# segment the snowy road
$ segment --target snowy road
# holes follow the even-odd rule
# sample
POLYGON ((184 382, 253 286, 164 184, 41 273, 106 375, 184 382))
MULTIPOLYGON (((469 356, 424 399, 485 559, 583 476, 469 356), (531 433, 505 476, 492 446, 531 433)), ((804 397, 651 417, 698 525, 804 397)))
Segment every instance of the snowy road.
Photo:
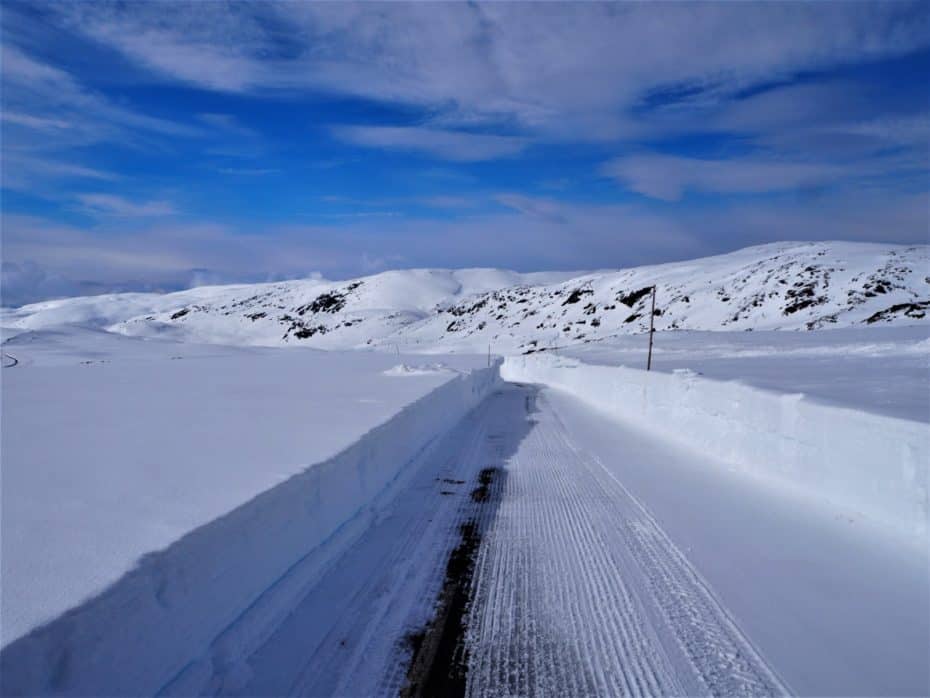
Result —
MULTIPOLYGON (((713 597, 703 580, 645 509, 596 458, 579 450, 543 392, 532 402, 527 417, 535 424, 510 461, 499 508, 481 549, 468 635, 470 655, 468 688, 472 695, 773 695, 787 691, 713 597)), ((517 395, 500 395, 499 400, 513 400, 517 395)))
POLYGON ((720 606, 699 575, 634 497, 593 457, 580 452, 544 394, 535 388, 519 386, 499 392, 473 414, 420 469, 380 522, 338 563, 249 662, 244 684, 227 677, 215 686, 226 692, 259 695, 290 693, 304 695, 394 693, 404 686, 410 651, 406 638, 426 624, 442 584, 443 566, 463 521, 475 519, 483 537, 470 586, 472 600, 467 621, 467 693, 473 695, 617 695, 672 694, 759 695, 785 693, 784 686, 720 606), (487 497, 472 496, 480 472, 490 467, 496 474, 487 497))
MULTIPOLYGON (((776 546, 772 538, 755 540, 755 548, 778 547, 769 562, 751 557, 744 548, 708 538, 715 555, 694 552, 702 562, 727 560, 738 592, 723 583, 724 596, 696 567, 690 547, 681 548, 624 481, 615 463, 603 461, 607 421, 567 396, 529 386, 511 385, 489 398, 448 436, 422 454, 396 485, 397 495, 379 505, 376 523, 313 584, 300 603, 242 666, 229 667, 216 660, 208 692, 245 695, 427 695, 452 691, 474 696, 549 695, 719 695, 922 693, 920 647, 926 646, 926 576, 901 557, 880 558, 879 546, 844 539, 773 500, 769 517, 784 517, 778 528, 797 540, 792 526, 830 541, 829 553, 793 568, 789 559, 802 547, 776 546), (811 599, 849 571, 842 559, 862 565, 861 583, 830 589, 832 604, 813 605, 811 599), (446 562, 471 541, 478 551, 467 569, 446 562), (752 620, 753 637, 722 599, 738 599, 742 618, 752 620), (765 581, 778 568, 792 579, 769 588, 765 581), (878 564, 889 582, 877 585, 865 570, 878 564), (806 642, 785 631, 791 622, 801 626, 806 642), (453 596, 463 588, 470 601, 457 609, 453 596), (865 604, 867 613, 849 612, 865 604)), ((646 451, 654 462, 651 481, 661 481, 682 454, 618 426, 616 437, 629 446, 606 449, 611 460, 638 462, 646 451)), ((722 496, 699 507, 738 524, 739 508, 722 496)), ((684 480, 667 483, 666 490, 681 489, 684 480)), ((739 501, 754 501, 742 489, 739 501)))

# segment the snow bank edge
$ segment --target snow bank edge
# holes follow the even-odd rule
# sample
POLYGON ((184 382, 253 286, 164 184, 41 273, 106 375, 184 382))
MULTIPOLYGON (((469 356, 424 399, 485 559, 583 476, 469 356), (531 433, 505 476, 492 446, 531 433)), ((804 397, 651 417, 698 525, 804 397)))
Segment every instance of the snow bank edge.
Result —
MULTIPOLYGON (((323 549, 346 542, 335 534, 348 528, 363 530, 374 516, 371 507, 422 451, 440 439, 500 385, 499 361, 490 367, 458 375, 409 405, 331 459, 313 465, 220 518, 185 535, 167 549, 147 555, 133 569, 99 595, 4 647, 0 655, 0 695, 153 695, 189 682, 185 674, 223 676, 250 648, 222 643, 220 656, 215 645, 274 587, 287 586, 289 573, 299 562, 305 579, 289 583, 292 588, 306 582, 307 560, 323 549)), ((309 567, 321 567, 339 551, 325 550, 309 567)), ((249 635, 266 629, 251 628, 249 635)))
POLYGON ((503 379, 542 384, 567 391, 598 409, 736 467, 773 480, 846 509, 854 510, 908 537, 926 538, 928 531, 928 485, 930 466, 930 425, 807 401, 799 394, 779 394, 739 383, 706 379, 689 372, 667 373, 588 364, 555 356, 508 357, 502 368, 503 379))

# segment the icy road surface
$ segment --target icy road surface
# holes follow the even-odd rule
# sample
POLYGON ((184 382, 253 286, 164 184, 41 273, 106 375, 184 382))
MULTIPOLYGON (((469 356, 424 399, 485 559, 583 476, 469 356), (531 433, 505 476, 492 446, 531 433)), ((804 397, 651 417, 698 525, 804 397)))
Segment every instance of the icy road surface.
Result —
MULTIPOLYGON (((516 384, 492 396, 422 458, 366 535, 335 562, 246 664, 212 677, 208 691, 244 695, 310 695, 433 694, 458 682, 468 695, 854 695, 927 694, 928 586, 926 553, 837 515, 773 493, 758 482, 608 420, 565 394, 516 384), (479 542, 473 563, 465 569, 446 563, 453 548, 469 542, 479 542), (456 610, 450 580, 469 596, 468 604, 456 610), (438 598, 442 627, 430 621, 438 598)), ((168 694, 191 689, 182 683, 165 688, 168 694)))

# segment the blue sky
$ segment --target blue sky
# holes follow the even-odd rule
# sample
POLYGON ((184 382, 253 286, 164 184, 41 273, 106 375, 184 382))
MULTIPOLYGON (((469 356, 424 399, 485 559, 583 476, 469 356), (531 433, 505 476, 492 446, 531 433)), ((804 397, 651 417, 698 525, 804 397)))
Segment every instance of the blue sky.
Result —
POLYGON ((317 272, 334 279, 401 267, 499 266, 521 270, 605 268, 689 258, 779 239, 841 239, 925 244, 928 233, 928 148, 930 144, 930 6, 924 2, 542 4, 399 4, 159 2, 24 4, 7 0, 2 7, 3 304, 13 304, 57 295, 127 289, 176 289, 199 283, 294 278, 317 272))

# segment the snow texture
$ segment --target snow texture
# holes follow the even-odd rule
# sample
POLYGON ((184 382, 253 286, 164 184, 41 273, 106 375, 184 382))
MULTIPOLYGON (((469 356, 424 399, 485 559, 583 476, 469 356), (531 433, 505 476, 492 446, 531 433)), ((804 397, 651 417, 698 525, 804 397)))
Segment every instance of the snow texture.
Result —
MULTIPOLYGON (((738 380, 753 386, 774 391, 804 394, 806 399, 914 421, 930 422, 930 325, 901 325, 838 329, 810 332, 758 331, 750 332, 712 332, 680 331, 655 333, 652 370, 665 372, 688 371, 719 380, 738 380)), ((586 363, 646 368, 648 339, 646 334, 611 338, 600 342, 553 350, 560 355, 575 357, 586 363)))
POLYGON ((402 376, 425 375, 448 372, 454 370, 442 363, 431 363, 429 364, 419 364, 413 365, 403 364, 399 364, 384 371, 384 375, 395 376, 402 376))
POLYGON ((419 451, 454 425, 497 386, 497 365, 485 369, 486 358, 448 357, 444 362, 460 370, 411 376, 402 381, 382 375, 396 357, 381 354, 229 349, 147 342, 73 330, 18 336, 17 353, 24 365, 3 370, 3 652, 0 658, 4 694, 153 694, 180 671, 194 671, 202 662, 234 662, 240 647, 225 647, 220 657, 206 654, 211 641, 300 561, 349 524, 364 530, 367 508, 419 451), (84 348, 71 358, 62 348, 70 339, 84 348), (95 359, 81 358, 98 345, 95 359))
POLYGON ((928 531, 928 480, 930 476, 930 425, 811 402, 800 395, 776 393, 734 382, 705 379, 689 371, 662 373, 629 368, 587 365, 575 359, 544 355, 507 358, 502 374, 506 380, 541 383, 567 391, 621 419, 803 493, 858 512, 925 542, 928 531))
MULTIPOLYGON (((580 482, 562 485, 574 488, 593 476, 603 484, 604 495, 575 499, 579 519, 598 531, 597 544, 618 559, 610 583, 620 575, 627 585, 640 592, 637 580, 655 568, 647 562, 640 567, 621 541, 630 533, 616 530, 629 522, 637 533, 644 517, 647 534, 657 528, 682 553, 718 603, 781 678, 791 694, 803 696, 914 696, 930 694, 927 648, 930 644, 930 548, 840 508, 829 506, 820 498, 798 497, 792 489, 777 487, 750 472, 723 467, 721 462, 596 409, 567 392, 543 388, 538 406, 552 410, 558 420, 538 414, 541 424, 554 421, 576 456, 566 459, 565 473, 580 482), (612 491, 613 508, 600 521, 588 512, 588 500, 600 511, 612 491)), ((519 497, 539 502, 548 482, 537 482, 537 495, 519 497)), ((696 689, 677 694, 706 695, 711 691, 696 689)), ((666 601, 686 600, 694 597, 673 595, 666 601)), ((534 517, 533 506, 522 506, 527 516, 534 517)), ((660 631, 659 638, 676 642, 660 631)), ((648 585, 642 597, 649 603, 648 585)), ((688 677, 684 669, 675 676, 688 677)))
POLYGON ((789 691, 709 591, 703 579, 648 512, 607 470, 575 443, 544 395, 517 394, 514 407, 524 407, 532 427, 506 465, 499 508, 488 528, 477 562, 478 570, 468 626, 469 653, 468 696, 519 695, 576 695, 651 696, 658 695, 773 696, 789 691))
POLYGON ((167 694, 395 693, 403 684, 409 649, 402 637, 428 622, 446 559, 462 522, 476 517, 469 491, 479 471, 493 465, 499 477, 478 517, 483 538, 469 611, 470 693, 681 693, 926 694, 928 481, 930 465, 930 283, 927 247, 826 242, 765 245, 702 260, 599 273, 518 274, 499 270, 407 270, 339 282, 319 280, 201 288, 174 294, 125 294, 67 299, 2 310, 2 646, 2 694, 167 694), (652 286, 657 287, 654 371, 644 372, 652 286), (532 385, 502 387, 493 355, 506 355, 503 377, 532 385))

